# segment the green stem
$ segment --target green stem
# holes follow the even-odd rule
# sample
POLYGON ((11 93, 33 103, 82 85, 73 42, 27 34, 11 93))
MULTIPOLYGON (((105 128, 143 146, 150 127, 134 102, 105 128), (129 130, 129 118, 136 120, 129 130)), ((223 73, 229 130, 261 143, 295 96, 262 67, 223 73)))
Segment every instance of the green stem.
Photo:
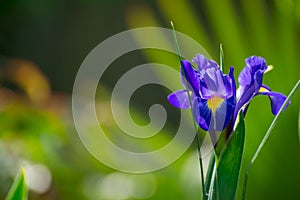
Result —
POLYGON ((222 46, 222 44, 220 44, 220 67, 222 72, 224 69, 224 52, 222 46))
MULTIPOLYGON (((198 132, 196 134, 197 144, 197 148, 199 159, 200 167, 201 177, 202 193, 203 196, 202 197, 202 200, 206 194, 205 193, 204 177, 203 165, 201 153, 201 143, 200 138, 198 132)), ((195 122, 194 123, 195 125, 195 122)))
POLYGON ((208 195, 210 187, 211 179, 213 178, 212 176, 214 168, 215 162, 216 164, 215 159, 215 155, 213 154, 211 154, 211 156, 208 169, 205 182, 205 194, 206 194, 204 199, 202 200, 207 200, 208 195))
MULTIPOLYGON (((197 145, 197 149, 199 158, 200 168, 201 176, 202 194, 202 199, 206 196, 205 192, 204 178, 203 165, 201 153, 201 143, 199 135, 197 130, 198 130, 197 126, 195 122, 195 120, 193 120, 193 125, 196 132, 197 145)), ((170 22, 173 30, 174 40, 175 40, 176 48, 177 50, 180 63, 181 63, 182 59, 182 58, 179 47, 177 38, 176 33, 173 22, 172 21, 170 22)), ((186 87, 186 90, 188 95, 189 103, 191 107, 191 113, 193 117, 192 107, 192 103, 189 91, 188 90, 188 83, 185 77, 185 73, 184 70, 182 70, 183 72, 184 79, 186 87)))
POLYGON ((242 194, 242 200, 244 200, 246 195, 247 184, 248 180, 249 166, 248 166, 245 176, 243 185, 242 194))
POLYGON ((249 172, 253 165, 257 157, 261 151, 264 145, 268 139, 274 127, 277 120, 284 108, 287 104, 288 103, 290 98, 291 98, 298 88, 300 84, 300 78, 291 91, 277 114, 274 118, 271 124, 264 137, 260 143, 257 149, 248 166, 246 172, 243 186, 242 199, 243 200, 245 199, 246 193, 246 189, 248 178, 248 176, 249 172))
POLYGON ((210 187, 208 195, 208 200, 212 200, 213 199, 214 187, 216 177, 217 169, 217 165, 215 162, 213 170, 212 177, 210 185, 210 187))
POLYGON ((172 27, 173 33, 173 35, 175 42, 177 53, 180 63, 181 65, 182 58, 180 50, 178 43, 178 42, 175 29, 173 22, 171 21, 170 23, 172 27))

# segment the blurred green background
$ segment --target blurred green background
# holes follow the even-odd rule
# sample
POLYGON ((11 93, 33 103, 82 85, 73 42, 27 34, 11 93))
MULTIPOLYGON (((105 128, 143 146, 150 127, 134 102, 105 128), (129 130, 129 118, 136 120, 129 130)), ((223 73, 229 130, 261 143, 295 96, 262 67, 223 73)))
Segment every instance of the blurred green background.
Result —
MULTIPOLYGON (((299 55, 300 51, 300 0, 243 0, 239 1, 197 0, 187 1, 155 0, 114 0, 110 1, 84 0, 69 1, 47 0, 42 1, 32 0, 23 0, 0 1, 0 170, 0 199, 4 198, 20 166, 25 165, 29 177, 30 199, 200 199, 200 181, 195 144, 177 161, 167 168, 149 174, 135 175, 118 172, 101 164, 89 154, 80 141, 73 124, 71 109, 71 96, 74 79, 82 61, 93 48, 108 37, 131 28, 151 26, 170 28, 169 21, 173 21, 177 30, 190 36, 200 43, 217 62, 219 58, 219 44, 222 43, 225 54, 226 72, 230 65, 234 66, 236 77, 244 66, 244 58, 253 55, 261 55, 275 68, 265 76, 264 82, 274 90, 287 94, 300 77, 299 55)), ((247 199, 300 199, 299 187, 300 183, 300 149, 298 131, 297 133, 300 91, 292 99, 292 104, 283 114, 251 171, 248 184, 247 199)), ((151 62, 163 63, 178 69, 177 57, 160 51, 148 50, 133 52, 125 55, 112 64, 100 84, 104 87, 97 94, 98 109, 102 116, 107 116, 103 122, 108 130, 116 128, 108 108, 111 91, 119 76, 136 65, 151 62)), ((152 145, 157 148, 175 133, 179 117, 179 111, 167 104, 166 97, 170 91, 156 85, 139 88, 132 99, 132 105, 137 123, 148 124, 147 114, 150 104, 157 103, 164 105, 168 112, 167 124, 152 145), (155 94, 148 93, 155 90, 155 94)), ((243 175, 246 167, 273 118, 267 97, 256 97, 251 105, 246 118, 246 141, 241 174, 243 175)), ((137 38, 141 43, 148 38, 137 38)))

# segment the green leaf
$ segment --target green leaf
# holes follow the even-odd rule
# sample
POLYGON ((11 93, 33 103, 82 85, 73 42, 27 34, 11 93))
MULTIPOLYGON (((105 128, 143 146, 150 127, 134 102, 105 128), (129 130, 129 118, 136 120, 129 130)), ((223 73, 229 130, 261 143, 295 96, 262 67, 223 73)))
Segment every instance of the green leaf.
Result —
POLYGON ((244 120, 241 112, 239 116, 239 121, 237 126, 235 130, 229 139, 227 146, 225 150, 221 156, 217 170, 218 195, 222 200, 231 200, 235 199, 240 170, 241 165, 244 146, 245 130, 244 120))
POLYGON ((8 194, 6 198, 6 200, 27 200, 27 190, 25 180, 24 169, 22 168, 17 175, 8 194))
POLYGON ((212 179, 214 166, 215 164, 215 156, 213 152, 211 155, 211 156, 209 164, 207 173, 205 181, 205 194, 203 198, 203 200, 207 200, 208 199, 208 195, 206 194, 209 194, 210 186, 212 179))
POLYGON ((210 183, 212 178, 213 170, 215 163, 215 158, 214 154, 212 154, 210 160, 207 173, 205 181, 205 192, 208 193, 209 191, 210 183))
POLYGON ((299 108, 298 121, 298 129, 299 141, 300 143, 300 110, 299 108))

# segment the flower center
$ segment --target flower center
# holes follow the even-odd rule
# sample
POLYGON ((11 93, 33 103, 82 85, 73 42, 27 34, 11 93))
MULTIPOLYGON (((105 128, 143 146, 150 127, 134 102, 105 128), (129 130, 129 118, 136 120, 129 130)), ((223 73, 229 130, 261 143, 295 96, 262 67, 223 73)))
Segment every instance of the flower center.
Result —
POLYGON ((224 100, 225 99, 215 96, 217 97, 215 97, 208 99, 207 104, 208 108, 210 108, 214 113, 220 105, 224 100))

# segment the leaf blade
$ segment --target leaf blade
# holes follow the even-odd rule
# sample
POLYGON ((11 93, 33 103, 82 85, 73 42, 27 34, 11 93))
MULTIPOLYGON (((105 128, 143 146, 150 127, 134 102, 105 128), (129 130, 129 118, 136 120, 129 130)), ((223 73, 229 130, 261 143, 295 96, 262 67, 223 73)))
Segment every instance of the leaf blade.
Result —
POLYGON ((231 200, 235 198, 238 182, 242 160, 244 146, 245 134, 245 128, 244 121, 242 113, 240 113, 239 118, 239 122, 235 130, 230 137, 226 148, 220 159, 220 161, 217 169, 218 185, 218 196, 225 200, 231 200))
POLYGON ((26 186, 25 177, 24 169, 22 167, 21 169, 17 175, 12 185, 6 198, 6 200, 27 200, 27 190, 26 186))

